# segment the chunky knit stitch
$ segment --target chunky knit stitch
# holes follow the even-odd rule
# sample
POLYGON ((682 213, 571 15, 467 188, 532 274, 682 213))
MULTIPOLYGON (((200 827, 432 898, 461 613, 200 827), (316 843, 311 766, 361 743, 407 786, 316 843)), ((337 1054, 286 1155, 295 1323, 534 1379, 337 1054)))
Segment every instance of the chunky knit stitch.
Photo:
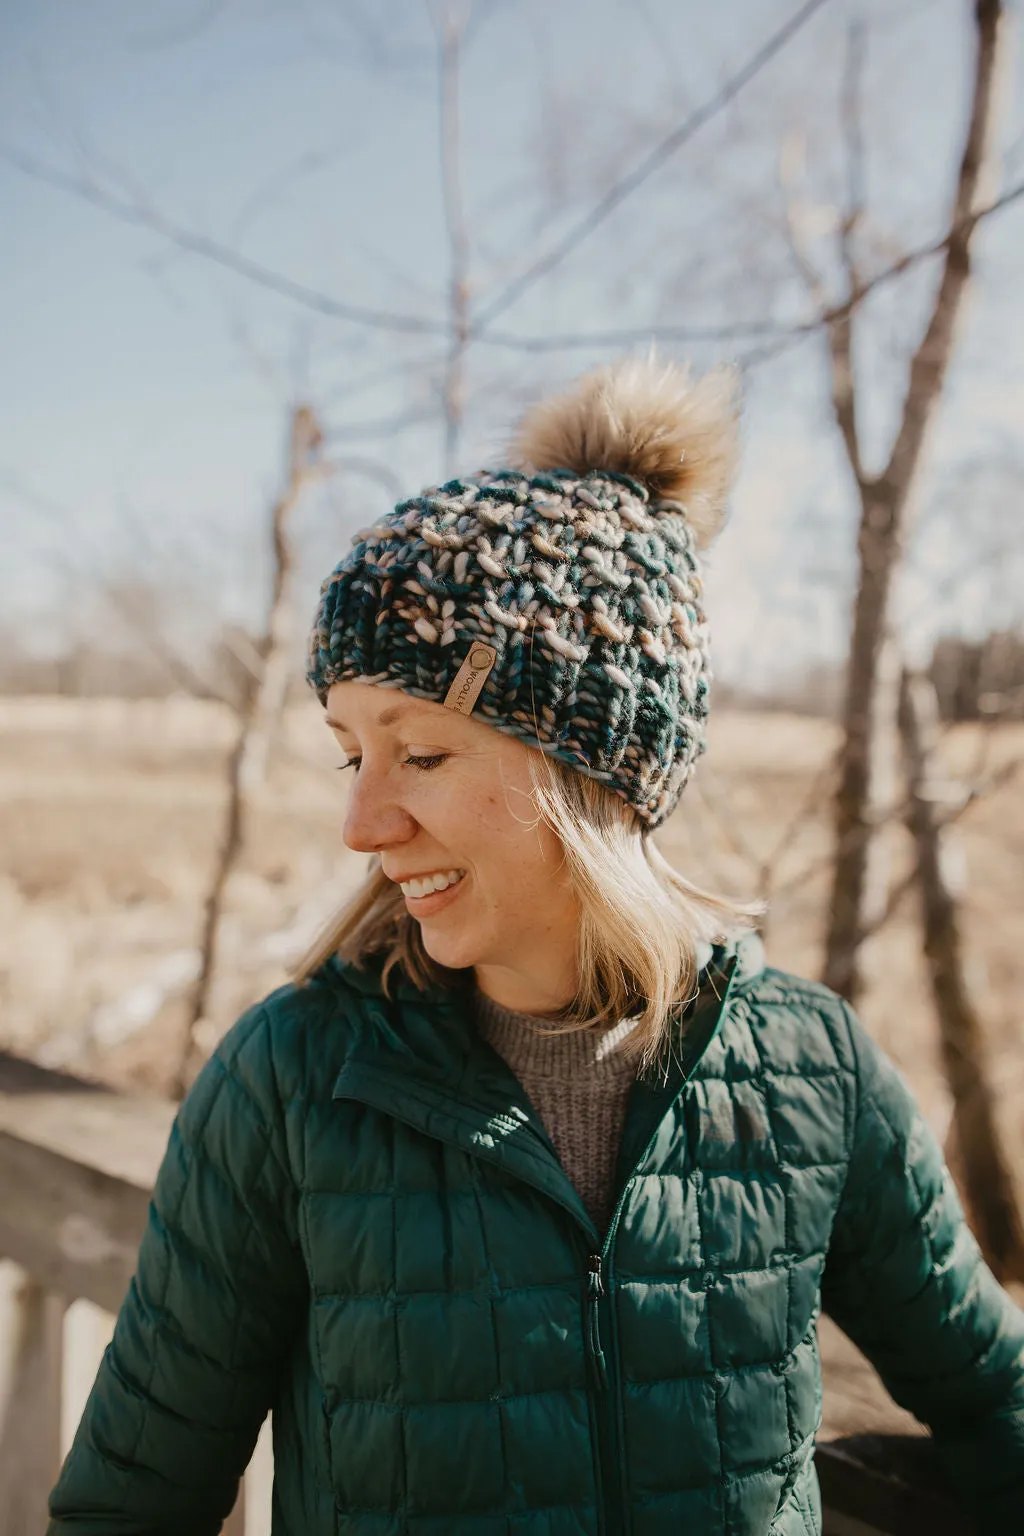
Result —
POLYGON ((652 829, 668 817, 704 748, 709 672, 708 635, 694 531, 680 502, 653 499, 641 482, 611 471, 526 473, 501 469, 429 489, 353 537, 354 547, 324 583, 310 642, 308 678, 323 703, 334 682, 358 679, 442 703, 475 643, 484 642, 498 652, 474 708, 476 717, 604 783, 652 829))
POLYGON ((541 1118, 562 1165, 599 1230, 605 1232, 614 1202, 614 1176, 628 1097, 636 1072, 635 1063, 621 1053, 620 1047, 637 1023, 630 1017, 601 1032, 580 1030, 555 1034, 541 1033, 547 1022, 543 1018, 506 1009, 475 988, 473 996, 474 1014, 480 1033, 512 1069, 541 1118))

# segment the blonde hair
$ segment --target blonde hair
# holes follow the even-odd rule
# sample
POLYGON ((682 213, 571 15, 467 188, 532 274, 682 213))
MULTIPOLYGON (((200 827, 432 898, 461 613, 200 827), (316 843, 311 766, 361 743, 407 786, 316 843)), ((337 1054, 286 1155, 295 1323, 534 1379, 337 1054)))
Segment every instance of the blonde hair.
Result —
MULTIPOLYGON (((528 759, 535 812, 558 837, 580 911, 577 990, 568 1007, 545 1015, 555 1032, 603 1028, 629 1016, 638 1020, 622 1047, 644 1068, 654 1064, 666 1049, 674 1012, 694 997, 699 947, 748 927, 763 905, 711 894, 691 883, 665 860, 630 805, 603 784, 531 747, 528 759)), ((418 922, 408 913, 399 887, 383 874, 378 859, 359 888, 325 927, 292 972, 302 983, 333 955, 358 967, 370 955, 384 955, 382 980, 386 997, 390 972, 399 965, 418 989, 467 987, 467 972, 442 966, 426 953, 418 922)))

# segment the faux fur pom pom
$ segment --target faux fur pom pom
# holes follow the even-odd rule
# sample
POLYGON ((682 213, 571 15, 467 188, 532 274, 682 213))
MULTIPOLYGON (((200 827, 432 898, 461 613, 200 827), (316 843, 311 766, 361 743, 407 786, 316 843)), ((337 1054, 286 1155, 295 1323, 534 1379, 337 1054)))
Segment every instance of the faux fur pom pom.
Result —
POLYGON ((539 402, 526 413, 511 446, 511 463, 533 472, 566 468, 576 473, 605 470, 626 474, 645 484, 654 501, 665 499, 682 503, 699 547, 709 545, 723 524, 738 457, 738 394, 736 373, 722 367, 692 382, 687 369, 671 362, 659 363, 653 358, 624 358, 584 375, 564 393, 539 402))

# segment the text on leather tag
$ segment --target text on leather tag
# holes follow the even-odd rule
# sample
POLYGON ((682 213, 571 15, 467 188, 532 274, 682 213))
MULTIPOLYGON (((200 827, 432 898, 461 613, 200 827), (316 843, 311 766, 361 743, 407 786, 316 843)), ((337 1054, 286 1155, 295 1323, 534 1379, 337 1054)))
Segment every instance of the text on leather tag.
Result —
POLYGON ((467 715, 471 713, 488 675, 498 656, 495 648, 483 642, 474 642, 462 664, 443 702, 445 707, 467 715))

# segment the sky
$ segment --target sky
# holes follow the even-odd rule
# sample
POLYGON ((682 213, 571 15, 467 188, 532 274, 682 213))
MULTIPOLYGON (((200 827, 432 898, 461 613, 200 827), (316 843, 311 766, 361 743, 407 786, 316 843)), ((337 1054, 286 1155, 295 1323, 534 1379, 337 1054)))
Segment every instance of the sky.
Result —
MULTIPOLYGON (((156 0, 143 8, 116 0, 0 0, 0 421, 0 629, 38 650, 57 650, 112 626, 101 583, 138 577, 156 588, 163 621, 183 646, 223 616, 259 628, 266 595, 266 511, 279 485, 288 409, 298 398, 312 401, 340 471, 301 503, 295 525, 303 556, 299 599, 311 612, 319 580, 388 501, 387 483, 412 494, 444 473, 437 393, 445 341, 328 318, 173 245, 161 232, 116 218, 52 179, 90 187, 345 303, 444 322, 449 252, 441 191, 436 33, 428 0, 156 0)), ((640 345, 655 327, 795 321, 814 308, 782 239, 781 165, 800 170, 787 195, 814 260, 833 283, 835 206, 844 185, 837 116, 851 23, 863 29, 864 261, 875 267, 941 233, 963 132, 973 44, 967 0, 830 0, 746 89, 649 178, 555 270, 493 323, 515 338, 632 329, 640 345)), ((792 0, 740 0, 716 9, 688 0, 477 0, 469 21, 460 88, 462 166, 473 302, 484 303, 546 250, 662 137, 709 98, 799 6, 792 0)), ((725 679, 760 688, 843 654, 852 588, 856 506, 830 411, 819 337, 759 360, 744 339, 662 346, 700 369, 725 359, 743 368, 744 456, 730 523, 710 562, 709 599, 716 670, 725 679)), ((1020 543, 1004 552, 998 598, 962 530, 973 508, 997 543, 1015 479, 1024 391, 1024 306, 1019 277, 1024 199, 981 231, 975 283, 921 485, 918 536, 902 602, 917 647, 951 624, 971 632, 1020 618, 1020 543)), ((537 352, 478 342, 467 357, 467 416, 457 466, 467 472, 496 461, 515 416, 528 400, 610 354, 607 345, 537 352)), ((932 263, 878 297, 864 315, 856 353, 869 462, 881 464, 936 271, 932 263)), ((1020 40, 1012 40, 992 191, 1023 176, 1020 40)))

